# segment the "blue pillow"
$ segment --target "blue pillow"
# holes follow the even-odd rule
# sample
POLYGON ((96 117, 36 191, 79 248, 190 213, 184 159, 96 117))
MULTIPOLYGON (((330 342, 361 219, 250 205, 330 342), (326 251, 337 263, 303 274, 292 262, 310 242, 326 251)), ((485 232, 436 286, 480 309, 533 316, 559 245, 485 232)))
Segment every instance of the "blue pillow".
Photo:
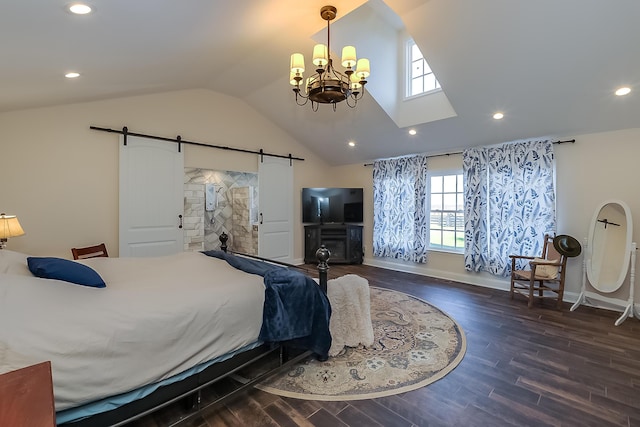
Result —
POLYGON ((81 285, 99 288, 103 288, 107 286, 104 281, 95 270, 85 265, 73 261, 60 258, 48 257, 28 257, 27 262, 29 269, 33 275, 42 278, 55 279, 81 285))

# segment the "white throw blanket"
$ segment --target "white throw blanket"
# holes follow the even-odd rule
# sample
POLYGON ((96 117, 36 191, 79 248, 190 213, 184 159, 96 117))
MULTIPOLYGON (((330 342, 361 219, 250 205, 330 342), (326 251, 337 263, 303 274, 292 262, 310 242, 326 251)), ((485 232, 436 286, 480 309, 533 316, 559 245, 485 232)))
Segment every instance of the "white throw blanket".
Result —
POLYGON ((356 347, 360 345, 371 346, 374 339, 370 309, 370 296, 368 280, 353 274, 349 274, 335 279, 329 280, 327 284, 327 293, 332 309, 332 314, 330 320, 330 330, 332 338, 332 343, 328 356, 335 356, 341 352, 345 346, 356 347))

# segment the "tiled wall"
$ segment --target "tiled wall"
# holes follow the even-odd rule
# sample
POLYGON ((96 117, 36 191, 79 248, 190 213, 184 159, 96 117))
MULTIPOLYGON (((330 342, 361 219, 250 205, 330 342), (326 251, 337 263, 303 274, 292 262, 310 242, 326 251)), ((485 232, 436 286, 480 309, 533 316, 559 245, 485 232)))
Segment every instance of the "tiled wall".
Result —
POLYGON ((184 195, 184 214, 183 221, 184 251, 199 251, 204 250, 204 183, 200 183, 198 179, 191 180, 187 181, 187 175, 185 172, 184 195))
POLYGON ((257 255, 258 239, 257 214, 258 210, 258 174, 229 171, 215 171, 192 168, 186 168, 185 173, 184 190, 185 194, 184 219, 184 245, 185 251, 193 251, 219 249, 220 245, 219 237, 224 231, 229 237, 228 246, 233 250, 257 255), (205 184, 214 184, 216 203, 212 206, 212 210, 205 210, 205 184))
POLYGON ((257 245, 258 241, 257 234, 257 225, 253 224, 250 213, 252 212, 251 206, 252 198, 251 187, 240 187, 231 189, 232 199, 232 220, 233 250, 244 253, 253 254, 257 254, 257 245))

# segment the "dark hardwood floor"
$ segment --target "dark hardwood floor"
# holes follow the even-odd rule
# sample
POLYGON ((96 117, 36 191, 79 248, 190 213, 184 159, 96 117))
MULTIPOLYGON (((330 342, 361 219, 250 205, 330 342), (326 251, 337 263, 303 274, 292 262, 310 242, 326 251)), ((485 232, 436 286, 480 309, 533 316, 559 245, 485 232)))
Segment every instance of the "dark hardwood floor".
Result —
MULTIPOLYGON (((640 426, 640 321, 628 318, 620 327, 613 326, 618 313, 585 307, 571 313, 566 303, 562 312, 554 309, 552 302, 537 303, 529 310, 524 299, 510 300, 507 292, 359 265, 335 266, 329 271, 330 278, 350 273, 366 277, 371 285, 401 291, 425 299, 451 315, 462 327, 467 337, 467 353, 459 366, 442 379, 422 389, 394 396, 368 400, 341 402, 310 401, 279 397, 254 389, 206 411, 182 424, 191 427, 228 426, 490 426, 640 426)), ((179 418, 183 410, 181 405, 175 405, 130 424, 137 427, 167 426, 179 418)), ((207 390, 211 397, 217 390, 207 390)))

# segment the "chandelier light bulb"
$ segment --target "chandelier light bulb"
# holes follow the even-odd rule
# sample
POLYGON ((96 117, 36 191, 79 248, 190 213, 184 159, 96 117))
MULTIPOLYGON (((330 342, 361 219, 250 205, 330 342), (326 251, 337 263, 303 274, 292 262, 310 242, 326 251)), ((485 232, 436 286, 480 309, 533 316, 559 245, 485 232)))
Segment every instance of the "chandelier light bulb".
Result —
POLYGON ((356 74, 352 74, 350 77, 351 84, 351 88, 353 92, 359 91, 362 86, 360 83, 360 79, 358 78, 356 74))
POLYGON ((294 86, 295 86, 299 83, 298 82, 295 78, 296 76, 300 76, 301 78, 301 74, 300 73, 296 73, 292 72, 290 74, 290 84, 294 86))

